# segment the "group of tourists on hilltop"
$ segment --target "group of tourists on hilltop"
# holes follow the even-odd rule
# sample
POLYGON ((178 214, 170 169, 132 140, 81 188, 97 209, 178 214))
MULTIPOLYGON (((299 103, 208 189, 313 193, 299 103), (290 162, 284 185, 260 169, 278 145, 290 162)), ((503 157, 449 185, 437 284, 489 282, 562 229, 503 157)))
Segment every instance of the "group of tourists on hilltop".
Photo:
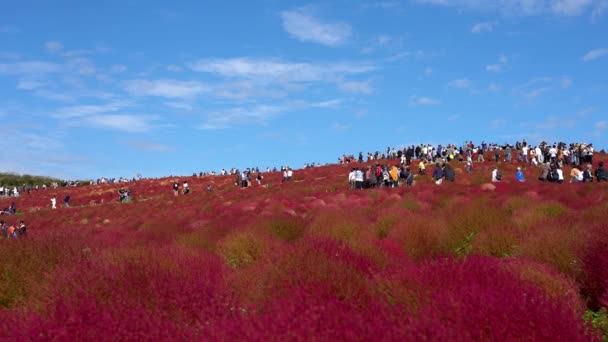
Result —
POLYGON ((0 238, 10 239, 14 239, 27 236, 27 228, 23 220, 20 220, 18 224, 12 225, 8 225, 4 220, 0 220, 0 238))
MULTIPOLYGON (((494 162, 517 163, 533 166, 537 166, 542 170, 538 180, 557 183, 564 183, 564 177, 562 168, 567 165, 571 166, 570 183, 584 183, 596 181, 600 182, 608 181, 602 161, 594 173, 592 169, 593 157, 595 151, 592 143, 555 143, 550 145, 544 141, 535 146, 530 146, 525 139, 514 144, 497 145, 483 142, 479 145, 475 146, 472 141, 466 142, 460 147, 450 144, 444 146, 428 144, 412 145, 403 149, 387 148, 386 153, 367 153, 366 162, 378 159, 397 160, 399 164, 394 166, 384 165, 381 178, 376 177, 376 182, 370 177, 365 168, 354 168, 349 174, 349 182, 352 188, 365 188, 367 183, 385 185, 401 184, 399 176, 391 176, 390 169, 403 170, 411 165, 411 159, 419 160, 418 167, 418 175, 426 175, 426 166, 432 163, 436 164, 431 177, 437 185, 441 184, 443 180, 452 181, 455 177, 455 172, 449 162, 453 160, 462 161, 465 165, 465 171, 469 174, 473 172, 473 161, 485 162, 484 153, 490 154, 494 162)), ((365 161, 363 152, 359 152, 357 159, 352 155, 344 155, 339 160, 340 164, 365 161)), ((497 167, 492 170, 491 181, 499 183, 502 179, 501 170, 497 167)), ((526 182, 522 167, 518 166, 513 179, 518 182, 526 182)), ((399 170, 394 174, 400 174, 399 170)))
POLYGON ((409 167, 403 166, 398 167, 395 165, 382 165, 378 163, 374 166, 368 166, 365 168, 353 168, 348 176, 348 180, 352 189, 376 188, 387 187, 396 187, 404 184, 408 186, 412 186, 414 177, 409 167))

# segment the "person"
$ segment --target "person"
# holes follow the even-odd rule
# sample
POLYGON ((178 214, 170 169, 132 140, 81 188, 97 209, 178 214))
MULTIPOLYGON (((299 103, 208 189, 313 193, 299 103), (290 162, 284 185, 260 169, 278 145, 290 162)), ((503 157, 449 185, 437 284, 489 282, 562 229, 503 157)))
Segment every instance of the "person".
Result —
POLYGON ((570 177, 571 175, 570 183, 578 183, 583 181, 583 172, 581 171, 579 166, 575 166, 571 168, 570 177))
POLYGON ((179 184, 178 180, 175 180, 173 186, 173 190, 175 198, 176 197, 179 195, 179 184))
POLYGON ((563 171, 559 165, 557 165, 556 168, 556 172, 558 177, 557 178, 557 183, 562 184, 564 180, 563 173, 563 171))
POLYGON ((363 187, 364 175, 361 169, 357 168, 354 172, 355 189, 361 190, 363 187))
POLYGON ((586 169, 583 171, 582 176, 582 182, 586 183, 589 182, 593 182, 592 164, 587 164, 586 169))
POLYGON ((293 171, 292 169, 288 167, 287 170, 287 179, 288 181, 292 179, 293 175, 293 171))
POLYGON ((451 165, 450 164, 446 164, 444 170, 443 169, 444 176, 446 181, 454 182, 455 180, 455 172, 451 165))
POLYGON ((441 168, 439 163, 436 163, 435 168, 432 175, 433 179, 435 182, 435 184, 439 185, 442 183, 443 177, 443 173, 442 168, 441 168))
POLYGON ((16 229, 14 225, 10 225, 7 232, 7 238, 15 238, 15 231, 16 229))
POLYGON ((595 175, 597 182, 601 182, 603 181, 608 182, 608 174, 604 168, 604 162, 602 161, 600 161, 598 165, 598 167, 595 171, 595 175))
POLYGON ((407 167, 405 173, 406 185, 409 187, 411 187, 413 184, 414 177, 412 172, 411 172, 409 167, 407 167))
POLYGON ((420 159, 419 166, 419 175, 424 175, 426 174, 425 165, 424 159, 422 159, 421 161, 420 159))
POLYGON ((51 199, 51 207, 52 209, 56 209, 56 198, 54 195, 51 199))
POLYGON ((17 229, 19 237, 20 236, 26 237, 26 232, 27 228, 23 220, 20 220, 19 225, 17 229))
POLYGON ((261 185, 263 178, 262 174, 259 172, 257 172, 256 180, 258 185, 261 185))
POLYGON ((390 181, 389 182, 391 187, 395 187, 398 186, 399 178, 399 172, 396 166, 394 165, 393 165, 390 170, 389 173, 390 177, 390 181))
POLYGON ((491 180, 493 182, 500 182, 502 179, 502 175, 500 171, 497 166, 494 166, 494 168, 491 175, 492 175, 491 180))
POLYGON ((0 236, 3 237, 8 237, 8 227, 4 221, 2 219, 0 222, 0 236))
POLYGON ((516 181, 521 182, 525 182, 525 178, 522 170, 521 167, 518 166, 517 168, 516 175, 516 181))
POLYGON ((189 194, 190 192, 189 186, 186 180, 185 182, 184 180, 183 185, 183 190, 182 190, 184 195, 189 194))
POLYGON ((541 164, 541 173, 538 179, 541 181, 551 181, 549 180, 549 176, 550 168, 549 163, 545 163, 541 164))
POLYGON ((70 207, 70 203, 69 205, 70 199, 70 195, 68 194, 67 193, 64 199, 64 203, 65 207, 70 207))
POLYGON ((469 174, 473 173, 472 172, 472 158, 470 154, 468 156, 467 154, 466 165, 466 172, 469 174))

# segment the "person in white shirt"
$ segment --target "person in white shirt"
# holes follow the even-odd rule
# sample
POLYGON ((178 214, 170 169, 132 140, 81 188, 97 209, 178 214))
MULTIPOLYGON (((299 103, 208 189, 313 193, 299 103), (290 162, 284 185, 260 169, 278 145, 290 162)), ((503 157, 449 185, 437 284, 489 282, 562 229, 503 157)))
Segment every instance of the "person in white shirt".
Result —
POLYGON ((355 188, 360 190, 363 189, 364 176, 362 171, 360 169, 356 169, 355 172, 354 176, 355 182, 355 188))
POLYGON ((498 169, 498 168, 499 167, 495 166, 492 172, 492 176, 491 181, 494 182, 500 182, 502 179, 502 175, 498 169))
POLYGON ((54 195, 51 199, 51 203, 52 207, 50 208, 55 209, 56 209, 56 198, 54 195))
POLYGON ((355 188, 355 168, 353 168, 349 174, 348 177, 349 184, 352 190, 353 189, 355 188))
POLYGON ((528 155, 528 150, 529 150, 528 146, 524 146, 520 149, 522 150, 522 154, 523 162, 527 163, 529 162, 528 155))
POLYGON ((291 180, 291 179, 293 176, 293 170, 290 168, 288 168, 287 171, 287 180, 291 180))
POLYGON ((561 184, 564 180, 563 173, 562 169, 558 166, 556 171, 557 171, 558 178, 557 182, 561 184))
POLYGON ((544 158, 542 152, 542 151, 538 145, 535 149, 535 153, 537 158, 538 163, 543 164, 544 162, 544 158))

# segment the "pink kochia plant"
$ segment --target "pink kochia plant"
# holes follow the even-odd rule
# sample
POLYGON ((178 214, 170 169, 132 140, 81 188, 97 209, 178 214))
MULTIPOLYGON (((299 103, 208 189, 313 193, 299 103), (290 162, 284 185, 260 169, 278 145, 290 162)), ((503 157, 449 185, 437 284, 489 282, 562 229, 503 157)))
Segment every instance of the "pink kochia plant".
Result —
MULTIPOLYGON (((519 184, 507 176, 494 191, 480 186, 489 180, 493 163, 476 164, 472 175, 460 172, 456 160, 457 181, 435 185, 428 175, 417 177, 414 187, 349 190, 346 177, 351 166, 335 165, 298 171, 296 180, 282 183, 280 172, 265 174, 264 185, 240 189, 231 177, 186 177, 193 191, 187 196, 172 196, 172 178, 132 183, 133 203, 117 203, 118 185, 72 188, 73 207, 50 210, 49 195, 61 197, 62 190, 35 191, 16 200, 20 215, 5 220, 24 219, 28 226, 28 237, 0 241, 0 340, 305 340, 502 340, 586 341, 600 340, 583 321, 584 309, 598 310, 608 305, 608 237, 605 222, 606 184, 548 184, 535 181, 537 169, 525 168, 527 183, 519 184), (214 191, 205 191, 210 183, 214 191)), ((516 164, 500 164, 504 175, 514 174, 516 164)), ((2 205, 13 199, 0 199, 2 205)))

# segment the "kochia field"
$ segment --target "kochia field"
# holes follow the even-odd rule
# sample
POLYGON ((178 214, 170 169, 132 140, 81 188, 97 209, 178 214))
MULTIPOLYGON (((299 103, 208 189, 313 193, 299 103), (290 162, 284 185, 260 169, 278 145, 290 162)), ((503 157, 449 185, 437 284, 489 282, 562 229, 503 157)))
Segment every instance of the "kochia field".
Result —
MULTIPOLYGON (((515 164, 499 163, 505 180, 494 186, 488 185, 493 163, 474 163, 473 174, 465 174, 462 162, 453 161, 457 181, 434 185, 429 175, 417 177, 413 187, 350 190, 347 177, 351 168, 362 164, 332 165, 295 171, 293 180, 283 183, 279 173, 265 173, 262 186, 236 187, 234 176, 181 177, 138 181, 131 183, 33 191, 16 199, 0 199, 2 209, 15 200, 19 214, 1 217, 10 224, 24 220, 28 227, 27 237, 0 240, 0 339, 7 340, 337 340, 545 340, 558 341, 601 340, 608 323, 602 309, 608 305, 608 183, 568 184, 570 167, 564 167, 565 184, 551 184, 538 181, 539 168, 523 165, 527 182, 515 183, 515 164), (175 197, 171 189, 174 179, 187 180, 193 193, 175 197), (117 203, 119 187, 128 186, 133 192, 133 203, 117 203), (66 192, 72 196, 71 208, 61 207, 66 192), (50 197, 58 198, 58 209, 50 210, 50 197)), ((605 160, 607 155, 596 154, 596 160, 605 160)))

